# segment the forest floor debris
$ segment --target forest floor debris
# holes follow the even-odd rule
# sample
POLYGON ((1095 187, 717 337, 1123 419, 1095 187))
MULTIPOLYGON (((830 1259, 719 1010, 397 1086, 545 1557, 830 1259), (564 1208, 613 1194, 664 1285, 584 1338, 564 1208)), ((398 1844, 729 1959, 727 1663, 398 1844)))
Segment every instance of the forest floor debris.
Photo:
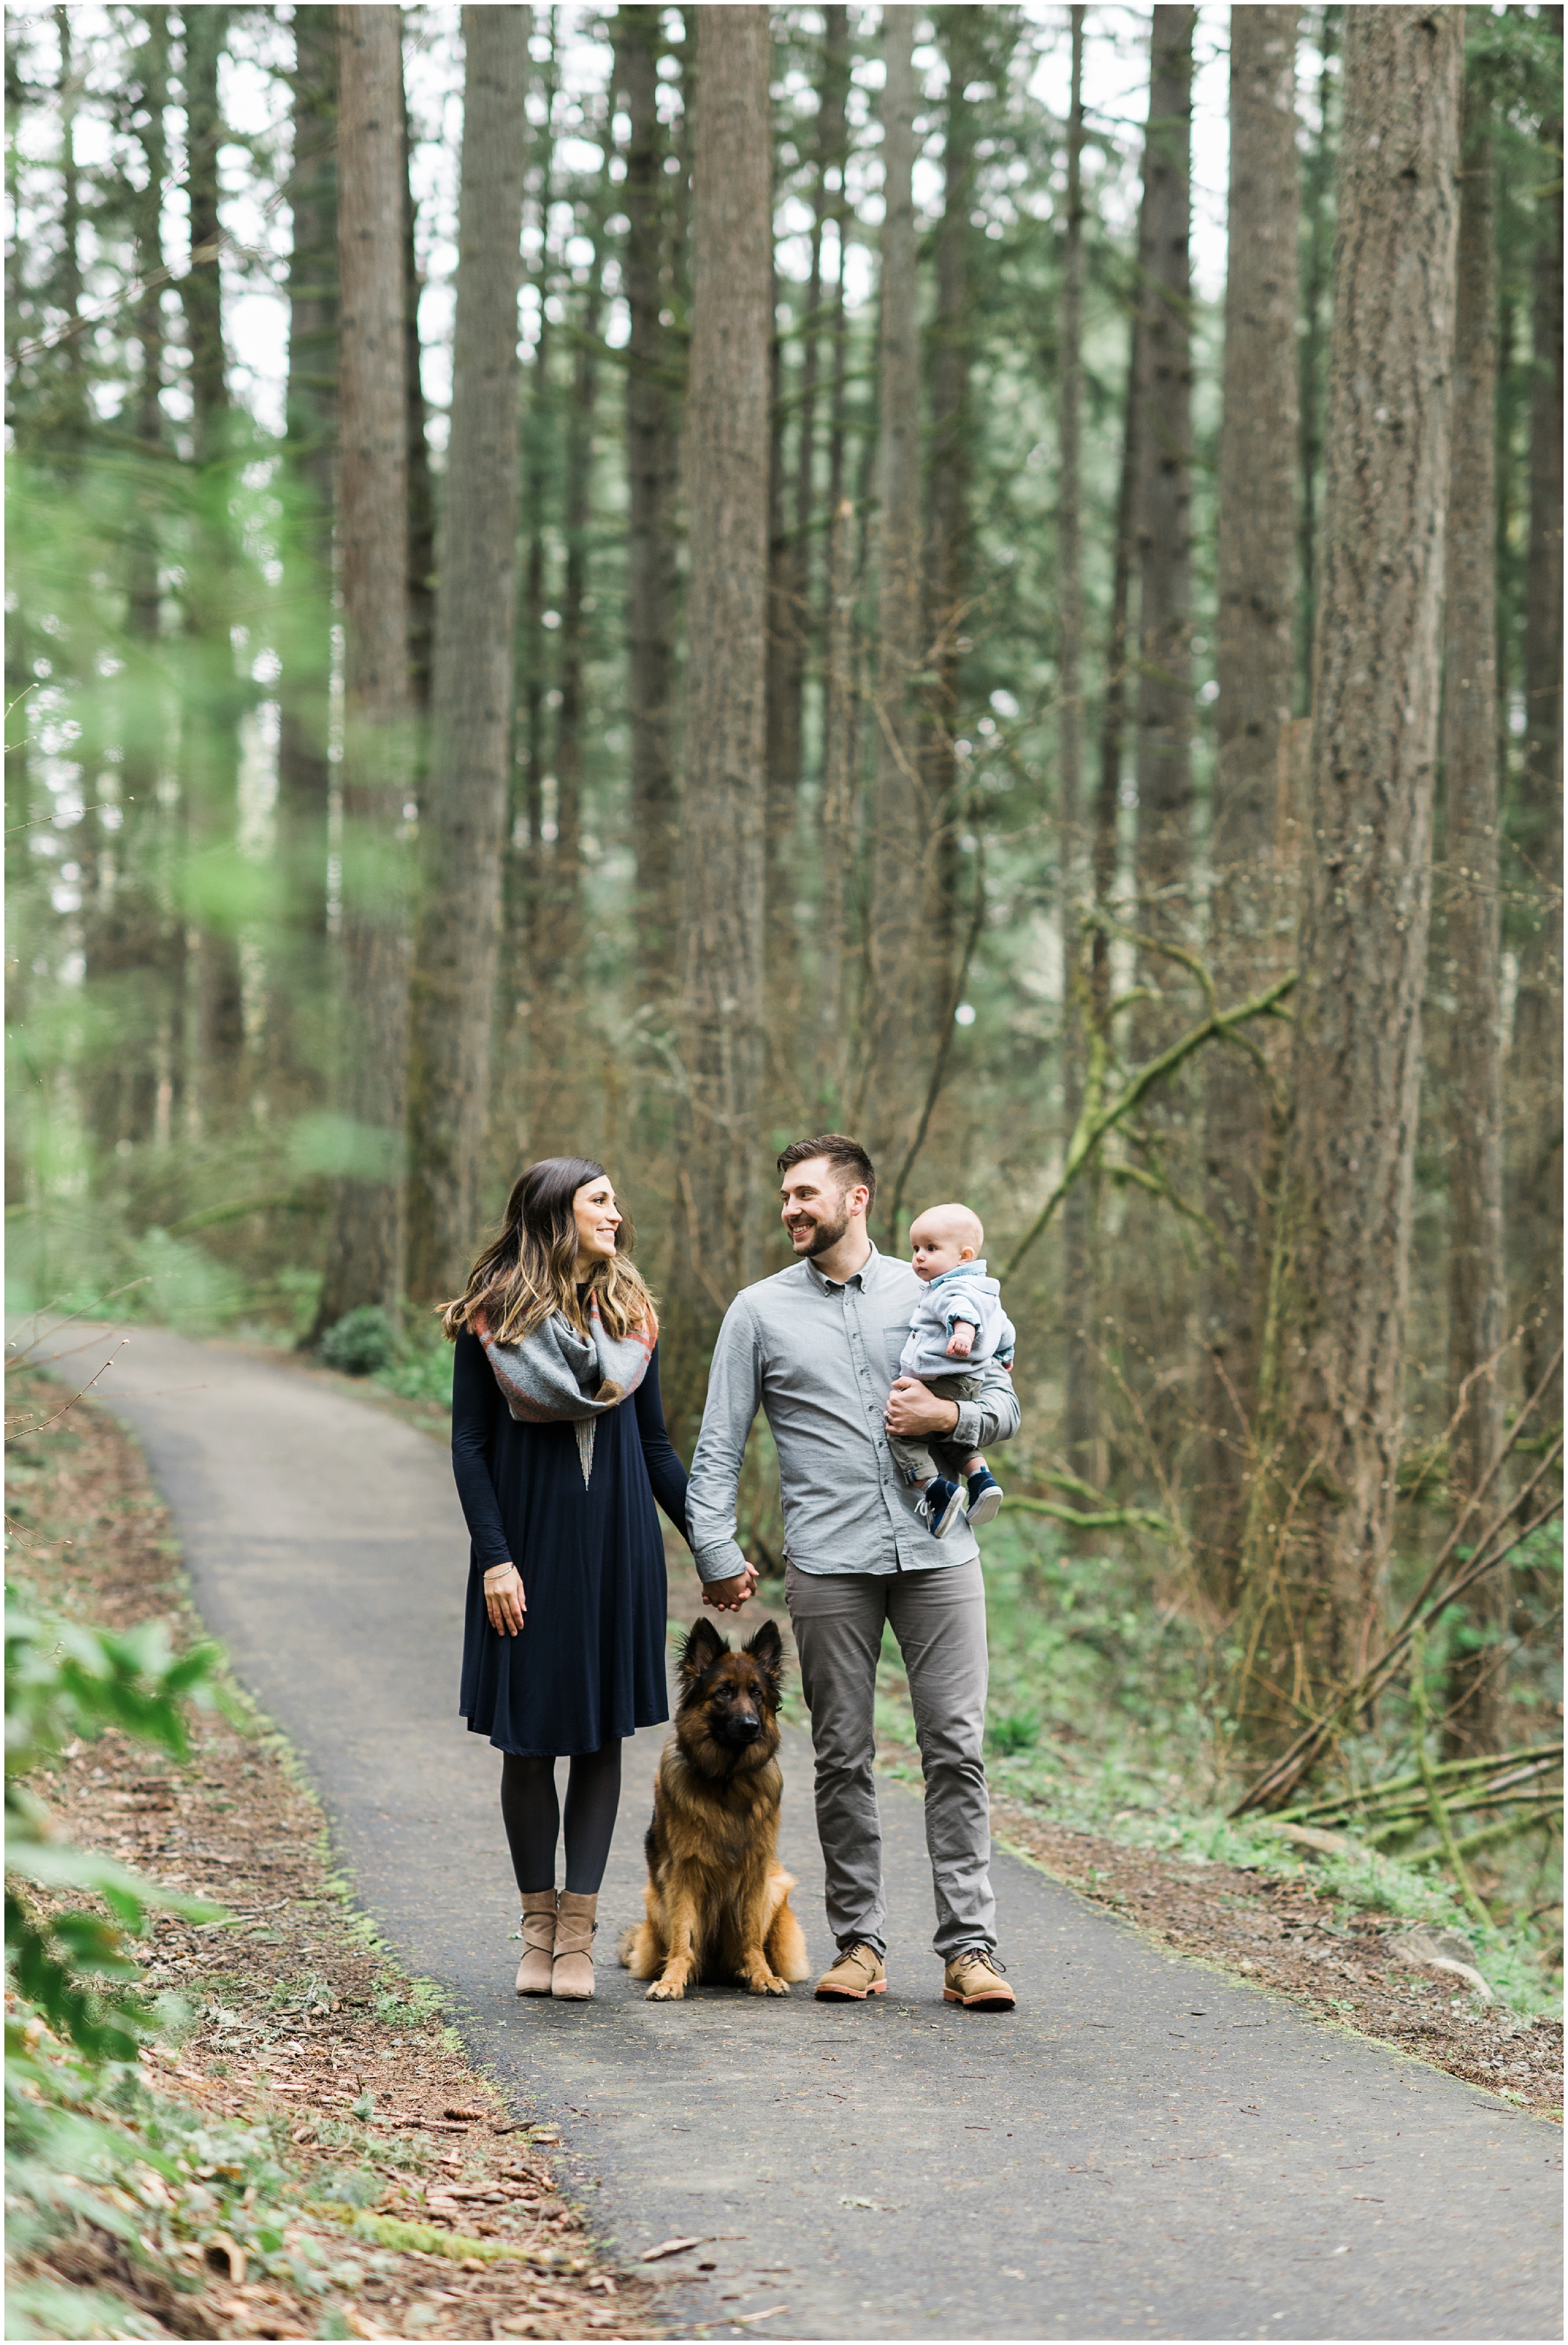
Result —
POLYGON ((1423 1935, 1394 1914, 1346 1906, 1305 1877, 1168 1855, 1063 1826, 1022 1802, 993 1800, 993 1829, 999 1842, 1012 1846, 1089 1899, 1169 1944, 1288 1995, 1300 2008, 1392 2046, 1544 2116, 1562 2118, 1563 2031, 1561 2020, 1522 2015, 1501 2001, 1485 2003, 1448 1968, 1412 1967, 1395 1941, 1423 1935))
MULTIPOLYGON (((142 2257, 84 2221, 7 2271, 11 2280, 96 2290, 125 2306, 123 2334, 194 2337, 589 2338, 656 2334, 653 2283, 603 2253, 558 2180, 546 2117, 521 2117, 466 2061, 432 1987, 400 1973, 351 1911, 330 1865, 321 1815, 276 1733, 208 1714, 193 1720, 191 1762, 182 1768, 114 1732, 72 1751, 39 1787, 67 1836, 226 1909, 228 1923, 198 1924, 160 1914, 147 1940, 146 1991, 182 2000, 190 2023, 141 2059, 165 2146, 184 2128, 189 2182, 172 2191, 146 2168, 142 2257)), ((13 1580, 52 1612, 116 1628, 162 1617, 181 1643, 198 1635, 168 1518, 136 1444, 105 1411, 82 1401, 46 1430, 15 1437, 7 1461, 13 1580)), ((7 1433, 54 1417, 65 1398, 59 1385, 14 1371, 7 1387, 7 1433)))

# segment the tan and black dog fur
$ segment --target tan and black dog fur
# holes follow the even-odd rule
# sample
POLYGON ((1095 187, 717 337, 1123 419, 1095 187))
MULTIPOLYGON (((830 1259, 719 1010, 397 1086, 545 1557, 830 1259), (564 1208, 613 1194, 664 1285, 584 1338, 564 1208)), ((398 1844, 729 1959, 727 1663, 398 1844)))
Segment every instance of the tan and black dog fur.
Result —
POLYGON ((651 1979, 649 1999, 680 1999, 692 1983, 739 1981, 754 1994, 784 1995, 809 1972, 804 1934, 787 1900, 794 1882, 776 1859, 783 1776, 777 1760, 784 1655, 778 1627, 769 1621, 736 1653, 706 1619, 699 1619, 688 1636, 679 1667, 680 1694, 673 1733, 663 1751, 645 1847, 649 1868, 645 1921, 623 1934, 619 1959, 638 1979, 651 1979))

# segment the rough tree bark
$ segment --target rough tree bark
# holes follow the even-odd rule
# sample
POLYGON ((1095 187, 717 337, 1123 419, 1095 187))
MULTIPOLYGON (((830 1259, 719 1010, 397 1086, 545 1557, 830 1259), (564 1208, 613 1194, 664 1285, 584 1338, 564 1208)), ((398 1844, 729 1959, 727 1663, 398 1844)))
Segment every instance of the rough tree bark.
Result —
POLYGON ((423 1301, 460 1291, 479 1230, 480 1173, 488 1107, 512 711, 512 635, 516 577, 518 298, 525 142, 519 136, 528 82, 531 10, 494 5, 462 9, 465 67, 450 432, 442 515, 434 650, 430 759, 420 827, 424 864, 410 1005, 407 1291, 423 1301))
POLYGON ((293 227, 288 276, 289 340, 285 418, 291 483, 285 574, 288 580, 289 630, 278 690, 278 848, 282 899, 278 921, 283 966, 271 990, 268 1010, 269 1079, 288 1095, 313 1088, 319 1068, 302 1062, 317 1056, 300 1031, 304 1007, 319 998, 325 977, 330 704, 332 552, 338 401, 337 126, 337 26, 333 6, 300 5, 294 9, 293 165, 288 188, 293 227))
MULTIPOLYGON (((1538 198, 1542 218, 1535 259, 1524 675, 1526 736, 1520 795, 1518 842, 1537 908, 1536 925, 1522 949, 1510 1077, 1512 1120, 1520 1133, 1512 1208, 1518 1223, 1526 1387, 1533 1390, 1545 1373, 1563 1325, 1563 122, 1560 115, 1541 129, 1553 182, 1538 198)), ((1561 6, 1542 10, 1543 22, 1561 42, 1564 13, 1561 6)), ((1562 1413, 1560 1380, 1550 1409, 1562 1413)))
POLYGON ((396 1308, 401 1284, 408 1031, 408 848, 399 836, 411 767, 408 567, 408 407, 404 256, 400 13, 395 5, 339 5, 339 547, 345 651, 341 935, 336 1104, 344 1125, 343 1169, 333 1188, 326 1267, 315 1334, 362 1304, 396 1308))
POLYGON ((693 1315, 707 1325, 753 1272, 755 1259, 756 1128, 763 1044, 762 948, 768 492, 768 376, 772 247, 770 29, 765 7, 713 5, 698 12, 692 233, 694 283, 688 400, 690 445, 701 457, 690 468, 689 668, 682 860, 683 962, 681 1035, 689 1100, 689 1140, 680 1172, 693 1315))
POLYGON ((877 502, 880 514, 875 721, 876 740, 868 954, 871 992, 865 1124, 873 1156, 902 1140, 923 1083, 916 1058, 918 979, 925 959, 922 915, 931 825, 921 777, 919 734, 912 686, 921 655, 921 526, 920 340, 916 231, 912 188, 917 93, 913 59, 915 10, 898 5, 885 10, 881 35, 886 76, 882 99, 884 178, 878 384, 877 502))
POLYGON ((1310 698, 1312 643, 1316 604, 1316 564, 1322 451, 1322 399, 1332 279, 1334 183, 1337 162, 1334 107, 1339 83, 1335 68, 1343 10, 1327 5, 1320 10, 1316 38, 1320 59, 1313 130, 1301 169, 1303 225, 1300 267, 1301 302, 1297 338, 1299 359, 1298 428, 1300 483, 1298 533, 1297 706, 1305 706, 1310 698))
MULTIPOLYGON (((789 514, 783 341, 775 326, 770 350, 769 553, 765 741, 764 880, 764 980, 769 1019, 769 1051, 774 1061, 790 1058, 798 1005, 799 954, 793 908, 799 892, 795 833, 798 816, 804 636, 796 575, 797 547, 789 514)), ((776 322, 779 288, 775 266, 771 309, 776 322)), ((819 248, 813 256, 820 268, 819 248)))
POLYGON ((675 681, 674 644, 678 586, 673 506, 678 482, 680 400, 673 378, 678 361, 661 313, 667 309, 669 228, 664 168, 670 142, 657 111, 657 59, 663 44, 659 8, 622 5, 615 19, 618 67, 629 123, 623 200, 628 223, 622 271, 629 312, 625 405, 628 486, 627 574, 628 694, 632 733, 631 783, 637 969, 642 999, 660 999, 669 991, 675 962, 676 794, 673 744, 675 681))
MULTIPOLYGON (((400 75, 398 99, 403 259, 405 365, 407 397, 407 454, 410 687, 413 707, 421 717, 428 713, 431 689, 436 595, 435 556, 436 513, 427 429, 428 416, 422 384, 419 314, 420 289, 416 255, 416 208, 412 181, 413 140, 404 85, 400 75)), ((416 749, 415 779, 420 778, 420 743, 416 749)))
MULTIPOLYGON (((1295 502, 1299 198, 1294 75, 1299 7, 1249 5, 1231 8, 1229 228, 1219 469, 1217 755, 1211 787, 1209 964, 1223 1001, 1238 1000, 1283 972, 1294 931, 1295 901, 1282 900, 1273 838, 1281 726, 1290 721, 1294 685, 1295 502)), ((1272 1111, 1251 1061, 1238 1050, 1208 1051, 1204 1070, 1205 1207, 1232 1257, 1228 1266, 1211 1247, 1206 1258, 1201 1315, 1211 1365, 1204 1383, 1204 1550, 1213 1588, 1226 1605, 1232 1601, 1257 1396, 1270 1235, 1267 1200, 1275 1175, 1272 1111)))
POLYGON ((1381 1617, 1400 1449, 1422 989, 1426 957, 1453 337, 1462 10, 1352 7, 1346 17, 1345 120, 1336 241, 1326 481, 1294 1051, 1264 1355, 1259 1465, 1252 1481, 1244 1547, 1241 1650, 1233 1700, 1245 1733, 1265 1743, 1363 1662, 1381 1617))
MULTIPOLYGON (((1499 1448, 1503 1427, 1502 1375, 1506 1302, 1503 1228, 1496 665, 1495 317, 1497 279, 1490 99, 1472 79, 1465 92, 1444 609, 1442 746, 1446 896, 1438 937, 1441 986, 1452 996, 1445 1086, 1449 1211, 1449 1487, 1456 1505, 1472 1494, 1499 1448)), ((1501 1570, 1480 1581, 1465 1606, 1482 1644, 1465 1648, 1451 1668, 1445 1734, 1452 1751, 1500 1749, 1502 1686, 1491 1643, 1508 1612, 1509 1576, 1501 1570)))
MULTIPOLYGON (((1163 5, 1153 7, 1149 101, 1138 245, 1141 342, 1138 537, 1141 585, 1137 733, 1137 874, 1141 919, 1157 933, 1180 934, 1189 910, 1191 811, 1191 340, 1189 273, 1191 87, 1195 8, 1163 5)), ((1158 986, 1169 977, 1166 966, 1147 969, 1146 980, 1158 986)), ((1158 1018, 1144 1021, 1152 1036, 1158 1018)))
POLYGON ((247 697, 238 685, 230 635, 233 548, 228 511, 231 419, 226 371, 221 292, 218 151, 225 134, 218 96, 218 60, 228 43, 228 10, 213 5, 184 11, 189 231, 193 263, 179 285, 186 320, 199 507, 199 556, 187 605, 199 672, 198 704, 187 711, 186 777, 188 796, 190 855, 187 873, 197 929, 197 1088, 202 1116, 220 1123, 238 1110, 244 1085, 245 1039, 240 968, 228 903, 228 859, 233 851, 239 759, 238 720, 247 697))
MULTIPOLYGON (((1074 5, 1070 15, 1070 78, 1060 318, 1057 529, 1059 848, 1058 898, 1066 980, 1062 1010, 1063 1130, 1072 1132, 1082 1107, 1084 1039, 1074 980, 1077 969, 1077 931, 1087 876, 1083 830, 1083 683, 1084 607, 1081 536, 1081 426, 1083 387, 1084 209, 1082 186, 1084 5, 1074 5)), ((1064 1206, 1062 1313, 1065 1331, 1064 1452, 1071 1471, 1087 1478, 1092 1467, 1098 1414, 1095 1354, 1089 1333, 1095 1305, 1089 1184, 1080 1180, 1064 1206)))

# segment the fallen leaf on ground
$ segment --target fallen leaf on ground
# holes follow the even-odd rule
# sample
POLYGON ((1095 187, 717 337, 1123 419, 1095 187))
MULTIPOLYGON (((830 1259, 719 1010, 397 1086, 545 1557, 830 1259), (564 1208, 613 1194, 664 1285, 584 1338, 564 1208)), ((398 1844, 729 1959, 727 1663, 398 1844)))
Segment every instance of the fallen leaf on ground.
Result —
POLYGON ((651 2262, 703 2243, 700 2237, 673 2238, 643 2252, 640 2259, 644 2262, 651 2262))

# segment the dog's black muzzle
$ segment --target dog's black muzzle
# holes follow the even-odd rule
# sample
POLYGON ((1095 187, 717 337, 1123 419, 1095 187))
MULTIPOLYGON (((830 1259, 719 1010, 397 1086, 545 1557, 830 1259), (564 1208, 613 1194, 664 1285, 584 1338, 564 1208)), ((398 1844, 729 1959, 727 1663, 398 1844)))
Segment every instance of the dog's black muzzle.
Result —
POLYGON ((725 1723, 725 1738, 737 1745, 744 1746, 754 1742, 762 1732, 761 1718, 732 1715, 725 1723))

